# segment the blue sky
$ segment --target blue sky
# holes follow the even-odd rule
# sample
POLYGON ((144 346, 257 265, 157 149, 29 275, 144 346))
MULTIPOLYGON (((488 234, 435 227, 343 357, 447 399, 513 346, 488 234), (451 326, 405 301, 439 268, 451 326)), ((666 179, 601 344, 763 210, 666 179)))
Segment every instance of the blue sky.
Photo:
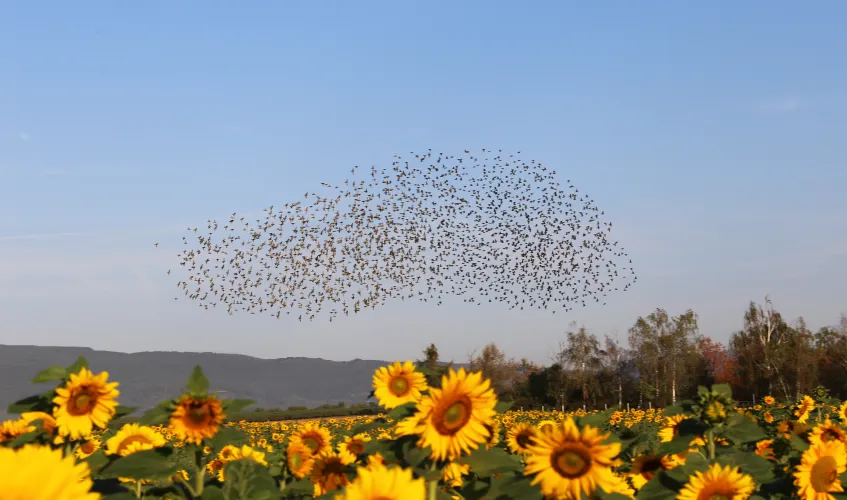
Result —
POLYGON ((746 303, 770 294, 778 310, 793 319, 802 314, 813 328, 836 323, 847 305, 847 67, 842 62, 847 46, 847 4, 840 2, 621 2, 602 5, 585 2, 99 2, 6 4, 0 12, 0 344, 81 345, 121 351, 170 350, 235 352, 266 357, 307 356, 338 360, 415 358, 429 341, 437 343, 444 357, 458 359, 494 340, 510 355, 546 362, 571 321, 624 337, 637 316, 661 306, 674 315, 692 307, 700 316, 702 332, 722 341, 741 324, 746 303), (614 224, 614 236, 628 249, 640 279, 631 291, 609 297, 607 306, 590 306, 565 315, 463 304, 391 304, 355 317, 310 323, 203 311, 187 300, 174 301, 176 282, 164 273, 176 265, 183 229, 234 213, 250 213, 294 199, 321 182, 341 182, 353 164, 387 166, 395 152, 484 148, 517 150, 550 166, 591 196, 614 224))

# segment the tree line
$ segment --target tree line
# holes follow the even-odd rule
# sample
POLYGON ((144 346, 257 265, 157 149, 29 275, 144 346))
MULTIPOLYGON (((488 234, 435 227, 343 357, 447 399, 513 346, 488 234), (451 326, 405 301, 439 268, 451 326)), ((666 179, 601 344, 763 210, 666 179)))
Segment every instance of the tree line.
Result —
MULTIPOLYGON (((600 338, 584 326, 571 325, 547 366, 520 359, 510 358, 493 342, 469 356, 468 364, 471 369, 481 371, 491 382, 499 397, 525 409, 547 407, 572 409, 615 407, 663 407, 693 396, 700 385, 731 384, 735 400, 755 402, 768 395, 784 401, 799 399, 803 395, 825 388, 831 396, 847 400, 847 316, 842 314, 838 325, 809 330, 802 316, 790 323, 776 310, 767 296, 761 305, 751 301, 744 315, 743 328, 731 334, 726 345, 700 333, 697 314, 692 310, 673 316, 661 308, 635 320, 624 342, 607 334, 600 338)), ((435 373, 442 373, 451 365, 440 363, 437 347, 432 343, 424 351, 419 363, 435 373)))

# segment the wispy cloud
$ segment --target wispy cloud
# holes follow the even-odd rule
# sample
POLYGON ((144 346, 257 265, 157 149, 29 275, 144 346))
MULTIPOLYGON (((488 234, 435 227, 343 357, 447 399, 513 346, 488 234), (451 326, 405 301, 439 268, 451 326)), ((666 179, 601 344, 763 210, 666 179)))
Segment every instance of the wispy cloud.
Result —
POLYGON ((25 132, 20 132, 19 135, 20 140, 25 141, 29 141, 31 138, 30 134, 29 134, 25 132))
POLYGON ((58 238, 80 236, 84 235, 86 233, 72 232, 58 232, 56 233, 39 233, 19 235, 0 236, 0 242, 40 239, 58 238))
POLYGON ((754 108, 757 112, 772 113, 789 113, 798 111, 804 108, 807 103, 803 100, 798 98, 788 97, 782 97, 784 98, 766 99, 755 103, 754 108))

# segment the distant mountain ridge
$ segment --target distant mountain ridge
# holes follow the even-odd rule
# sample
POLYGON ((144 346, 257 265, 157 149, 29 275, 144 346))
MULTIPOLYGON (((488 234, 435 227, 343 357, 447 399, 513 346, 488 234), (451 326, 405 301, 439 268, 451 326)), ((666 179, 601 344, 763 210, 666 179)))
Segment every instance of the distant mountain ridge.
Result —
POLYGON ((348 404, 365 402, 370 391, 374 371, 389 362, 376 360, 335 361, 300 357, 265 359, 238 354, 160 351, 129 353, 96 350, 83 347, 0 345, 0 414, 4 414, 9 403, 49 389, 50 384, 33 384, 29 381, 40 371, 54 365, 68 366, 80 356, 84 356, 95 373, 105 371, 109 372, 109 380, 119 382, 120 404, 148 409, 161 401, 179 395, 195 365, 200 365, 210 382, 210 390, 221 391, 221 398, 242 398, 255 400, 255 407, 284 409, 291 405, 314 407, 324 404, 344 402, 348 404))

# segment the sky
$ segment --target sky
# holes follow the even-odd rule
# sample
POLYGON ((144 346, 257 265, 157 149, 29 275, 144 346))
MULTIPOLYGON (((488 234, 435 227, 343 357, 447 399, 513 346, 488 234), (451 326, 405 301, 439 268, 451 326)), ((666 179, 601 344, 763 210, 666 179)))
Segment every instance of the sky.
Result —
POLYGON ((427 0, 395 2, 116 2, 55 3, 47 10, 30 1, 0 4, 0 344, 71 345, 127 352, 158 350, 231 352, 267 358, 299 356, 333 359, 415 359, 433 341, 444 359, 460 361, 493 340, 510 356, 547 363, 572 322, 623 339, 637 317, 661 307, 676 315, 690 308, 699 314, 701 333, 723 342, 742 325, 747 303, 768 297, 790 321, 802 315, 812 329, 836 323, 847 307, 847 67, 842 61, 847 45, 847 2, 532 2, 427 0), (185 228, 291 201, 323 182, 340 183, 353 165, 388 167, 394 154, 430 149, 448 152, 495 147, 541 161, 593 198, 614 226, 612 234, 629 252, 639 280, 628 292, 609 295, 606 306, 592 305, 564 314, 464 304, 391 303, 355 316, 308 322, 203 310, 183 297, 166 271, 176 266, 185 228))

